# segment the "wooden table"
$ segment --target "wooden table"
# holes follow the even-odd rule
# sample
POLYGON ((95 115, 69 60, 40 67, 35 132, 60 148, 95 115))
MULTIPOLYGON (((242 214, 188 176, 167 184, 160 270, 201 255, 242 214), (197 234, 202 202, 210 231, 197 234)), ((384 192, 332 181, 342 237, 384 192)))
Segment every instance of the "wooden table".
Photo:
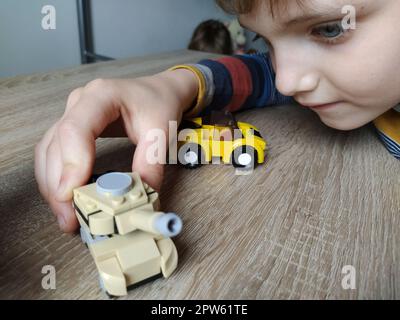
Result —
MULTIPOLYGON (((268 162, 258 167, 253 175, 237 176, 231 166, 209 165, 193 171, 176 166, 168 166, 161 197, 164 210, 177 212, 184 220, 184 230, 175 240, 180 258, 178 269, 168 280, 160 279, 131 291, 127 299, 281 299, 345 299, 400 298, 400 237, 399 226, 400 186, 399 161, 392 158, 380 143, 371 126, 350 132, 339 132, 323 126, 315 114, 296 106, 283 106, 250 111, 237 115, 238 119, 258 125, 270 144, 268 162), (356 290, 344 290, 342 268, 347 265, 354 266, 356 290)), ((0 80, 0 294, 0 298, 15 299, 81 299, 105 298, 98 286, 98 275, 91 257, 78 235, 61 234, 50 210, 38 193, 33 173, 33 148, 45 131, 63 112, 69 92, 97 77, 135 77, 154 73, 179 63, 194 62, 212 55, 184 50, 160 55, 97 64, 42 74, 0 80), (53 265, 56 270, 56 290, 44 290, 41 285, 44 265, 53 265)), ((100 139, 98 143, 96 172, 112 169, 129 171, 133 148, 127 139, 100 139)))

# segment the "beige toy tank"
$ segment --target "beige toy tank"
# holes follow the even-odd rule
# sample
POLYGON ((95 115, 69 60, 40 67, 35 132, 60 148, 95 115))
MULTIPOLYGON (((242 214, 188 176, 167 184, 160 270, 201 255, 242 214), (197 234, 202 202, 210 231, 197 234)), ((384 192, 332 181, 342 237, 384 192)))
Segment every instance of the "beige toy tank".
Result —
POLYGON ((73 190, 73 201, 75 212, 80 224, 82 241, 87 245, 93 257, 99 273, 101 287, 109 296, 121 296, 126 295, 128 290, 141 284, 161 276, 168 278, 177 267, 178 257, 176 247, 170 238, 178 234, 182 227, 182 221, 176 214, 160 212, 158 195, 155 191, 142 181, 138 173, 121 173, 116 172, 106 174, 98 178, 96 182, 73 190))

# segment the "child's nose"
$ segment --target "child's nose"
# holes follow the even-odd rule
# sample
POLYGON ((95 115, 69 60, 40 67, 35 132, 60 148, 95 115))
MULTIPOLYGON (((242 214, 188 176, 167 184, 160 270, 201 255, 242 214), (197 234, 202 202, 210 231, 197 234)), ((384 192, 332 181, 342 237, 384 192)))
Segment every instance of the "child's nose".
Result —
POLYGON ((308 57, 304 59, 299 56, 296 56, 296 51, 293 53, 288 52, 280 57, 275 54, 275 58, 276 86, 279 92, 287 96, 295 96, 296 94, 313 91, 318 87, 320 80, 320 74, 316 71, 308 57))

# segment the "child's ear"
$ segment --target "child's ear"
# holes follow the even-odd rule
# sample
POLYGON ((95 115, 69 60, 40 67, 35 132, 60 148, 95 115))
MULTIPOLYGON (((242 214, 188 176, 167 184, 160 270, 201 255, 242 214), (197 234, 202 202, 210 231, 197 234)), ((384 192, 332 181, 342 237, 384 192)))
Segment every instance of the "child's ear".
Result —
POLYGON ((229 26, 230 23, 226 21, 225 20, 224 24, 226 27, 230 27, 229 26))

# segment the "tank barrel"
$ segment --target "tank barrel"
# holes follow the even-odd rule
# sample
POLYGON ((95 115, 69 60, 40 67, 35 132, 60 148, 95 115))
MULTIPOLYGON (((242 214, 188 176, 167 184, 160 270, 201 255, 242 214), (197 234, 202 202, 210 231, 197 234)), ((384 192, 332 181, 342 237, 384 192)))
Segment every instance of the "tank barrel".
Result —
POLYGON ((177 235, 181 232, 182 228, 182 222, 181 218, 174 213, 152 212, 145 210, 134 210, 130 216, 130 223, 132 227, 148 232, 156 234, 160 234, 165 237, 173 237, 177 235))
POLYGON ((177 235, 181 232, 182 228, 182 221, 179 216, 178 216, 174 213, 167 213, 157 217, 154 221, 154 225, 156 230, 158 230, 158 232, 166 237, 173 237, 177 235))

